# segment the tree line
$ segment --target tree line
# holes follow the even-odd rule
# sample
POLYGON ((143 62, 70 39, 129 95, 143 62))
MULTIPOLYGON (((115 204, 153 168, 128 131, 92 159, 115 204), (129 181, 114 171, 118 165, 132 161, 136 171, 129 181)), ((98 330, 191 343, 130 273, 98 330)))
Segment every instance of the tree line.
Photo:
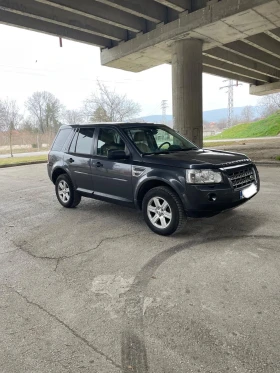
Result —
POLYGON ((258 102, 257 108, 255 113, 253 108, 251 107, 253 106, 245 106, 242 111, 239 119, 241 123, 246 123, 251 122, 257 118, 265 118, 279 111, 280 109, 280 93, 274 93, 276 94, 272 94, 261 97, 258 102))
MULTIPOLYGON (((137 118, 141 111, 140 105, 136 102, 128 98, 125 94, 121 94, 109 88, 103 83, 97 80, 97 88, 84 102, 80 109, 68 109, 64 107, 58 98, 51 93, 46 91, 41 91, 35 92, 26 100, 25 105, 26 112, 25 116, 16 101, 8 98, 4 99, 0 99, 0 130, 8 135, 10 147, 11 156, 13 156, 12 145, 12 138, 14 131, 20 129, 25 130, 39 134, 44 134, 49 132, 56 133, 61 124, 69 124, 103 122, 112 122, 127 121, 137 118)), ((259 101, 258 106, 258 115, 256 116, 254 109, 250 106, 245 106, 239 118, 235 120, 235 124, 240 123, 252 122, 258 117, 264 118, 280 110, 280 92, 262 97, 259 101)), ((224 128, 226 119, 217 124, 218 127, 224 128)))
MULTIPOLYGON (((266 96, 261 97, 258 101, 257 106, 255 107, 248 105, 243 108, 239 116, 234 116, 232 125, 234 125, 253 122, 259 119, 265 118, 275 113, 280 111, 280 93, 271 94, 266 96)), ((228 125, 227 118, 222 118, 215 124, 217 129, 221 130, 225 129, 228 125)), ((205 129, 211 128, 211 123, 206 121, 205 120, 204 125, 205 129)))
POLYGON ((21 109, 16 101, 8 98, 4 99, 0 99, 0 131, 7 133, 9 138, 11 156, 13 156, 12 147, 12 137, 15 130, 21 129, 42 134, 49 132, 56 132, 62 124, 69 124, 103 122, 110 122, 127 121, 137 117, 141 111, 140 105, 127 97, 125 94, 121 94, 108 88, 104 83, 97 81, 97 88, 84 102, 80 109, 68 109, 64 107, 58 98, 51 93, 46 91, 41 91, 35 92, 26 100, 25 105, 27 115, 23 115, 21 109))

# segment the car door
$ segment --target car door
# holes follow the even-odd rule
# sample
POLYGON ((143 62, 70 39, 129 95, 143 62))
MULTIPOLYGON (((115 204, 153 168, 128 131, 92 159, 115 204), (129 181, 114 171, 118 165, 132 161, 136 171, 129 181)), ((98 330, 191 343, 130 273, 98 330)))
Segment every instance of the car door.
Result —
POLYGON ((120 133, 115 128, 109 127, 100 127, 97 136, 96 150, 92 162, 92 170, 94 190, 94 194, 100 197, 108 198, 125 202, 133 202, 132 181, 132 162, 131 158, 122 160, 108 160, 108 150, 124 150, 128 155, 128 151, 125 143, 120 133))
POLYGON ((65 153, 64 160, 69 170, 73 184, 78 191, 86 193, 93 193, 93 188, 91 166, 93 150, 93 142, 94 128, 80 127, 82 128, 77 129, 73 138, 71 144, 67 153, 65 153))

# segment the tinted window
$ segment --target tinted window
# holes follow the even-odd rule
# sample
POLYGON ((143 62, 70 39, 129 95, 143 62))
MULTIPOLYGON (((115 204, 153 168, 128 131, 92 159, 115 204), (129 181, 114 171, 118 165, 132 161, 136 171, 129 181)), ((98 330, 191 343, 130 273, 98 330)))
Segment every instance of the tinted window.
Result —
POLYGON ((63 147, 66 142, 72 131, 72 129, 71 128, 67 128, 65 129, 61 129, 56 137, 52 147, 52 150, 57 151, 61 151, 63 147))
POLYGON ((79 132, 77 141, 76 146, 76 153, 85 154, 91 154, 92 141, 93 137, 94 129, 81 128, 79 132))
POLYGON ((105 129, 100 129, 98 138, 97 153, 99 155, 103 156, 107 156, 109 150, 125 150, 125 144, 116 130, 108 128, 103 128, 105 129))

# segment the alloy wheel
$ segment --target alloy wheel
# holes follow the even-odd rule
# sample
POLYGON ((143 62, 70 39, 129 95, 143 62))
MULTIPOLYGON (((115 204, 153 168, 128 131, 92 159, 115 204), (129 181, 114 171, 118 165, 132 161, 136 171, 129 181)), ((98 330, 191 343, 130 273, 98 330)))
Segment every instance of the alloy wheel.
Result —
POLYGON ((152 224, 156 227, 160 229, 164 229, 168 227, 170 225, 172 218, 172 212, 170 206, 166 200, 164 198, 160 197, 152 197, 148 203, 147 207, 147 211, 148 217, 152 224))
POLYGON ((70 191, 69 186, 65 180, 61 180, 58 185, 58 194, 60 199, 63 203, 67 203, 70 199, 70 191))

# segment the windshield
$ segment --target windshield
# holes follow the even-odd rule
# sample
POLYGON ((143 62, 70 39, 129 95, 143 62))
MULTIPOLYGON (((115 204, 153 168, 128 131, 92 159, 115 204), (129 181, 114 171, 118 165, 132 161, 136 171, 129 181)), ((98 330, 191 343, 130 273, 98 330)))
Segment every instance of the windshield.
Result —
POLYGON ((136 146, 141 153, 146 154, 159 154, 180 151, 185 151, 193 149, 199 149, 192 143, 170 128, 161 126, 151 126, 147 125, 147 126, 128 128, 124 129, 125 132, 136 146))

